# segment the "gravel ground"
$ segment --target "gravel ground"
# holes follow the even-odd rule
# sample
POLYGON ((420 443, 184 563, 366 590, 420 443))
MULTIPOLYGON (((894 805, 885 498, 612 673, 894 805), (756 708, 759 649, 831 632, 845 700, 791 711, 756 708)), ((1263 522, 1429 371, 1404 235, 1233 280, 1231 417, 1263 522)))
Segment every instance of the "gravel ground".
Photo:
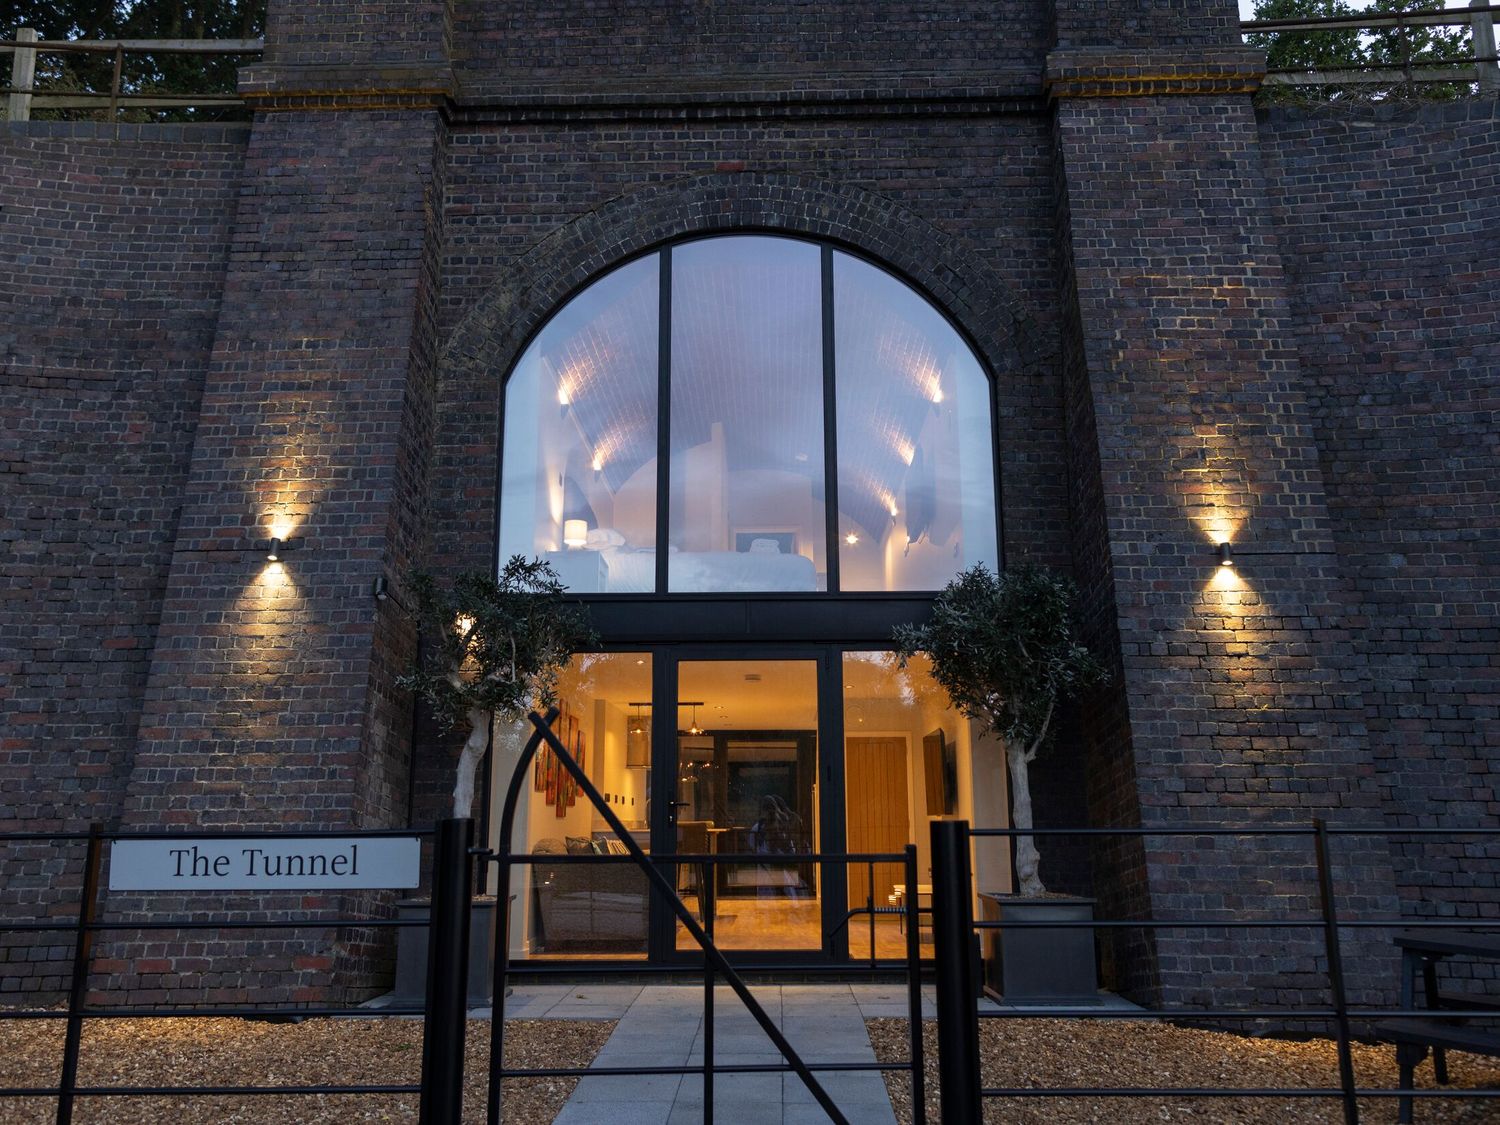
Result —
MULTIPOLYGON (((1301 1042, 1256 1038, 1144 1022, 1029 1020, 981 1021, 983 1080, 987 1086, 1205 1086, 1324 1087, 1337 1085, 1336 1047, 1330 1039, 1301 1042)), ((1341 1121, 1337 1103, 1308 1098, 1182 1099, 1168 1103, 1146 1099, 1012 1099, 986 1099, 985 1122, 1009 1125, 1102 1122, 1118 1125, 1171 1122, 1285 1125, 1341 1121)), ((1420 1125, 1473 1125, 1500 1120, 1500 1105, 1493 1101, 1422 1100, 1415 1108, 1420 1125)), ((1363 1087, 1395 1087, 1397 1079, 1393 1047, 1356 1044, 1353 1052, 1357 1083, 1363 1087)), ((1500 1060, 1449 1053, 1450 1078, 1454 1087, 1500 1087, 1500 1060)), ((907 1059, 906 1020, 867 1020, 871 1041, 881 1062, 907 1059)), ((924 1021, 928 1121, 938 1122, 936 1023, 924 1021)), ((886 1080, 899 1122, 912 1121, 910 1083, 906 1075, 887 1073, 886 1080)), ((1396 1121, 1395 1101, 1369 1098, 1360 1103, 1361 1120, 1372 1124, 1396 1121)), ((1417 1087, 1433 1086, 1430 1061, 1417 1069, 1417 1087)))
MULTIPOLYGON (((78 1078, 83 1085, 222 1084, 402 1084, 419 1080, 422 1023, 408 1018, 316 1019, 294 1024, 222 1019, 99 1020, 86 1023, 78 1078)), ((257 1095, 250 1097, 163 1097, 79 1098, 74 1121, 115 1125, 150 1125, 203 1122, 265 1125, 418 1120, 416 1095, 318 1095, 283 1097, 257 1095)), ((507 1064, 514 1066, 587 1066, 613 1030, 613 1021, 507 1021, 507 1064)), ((0 1087, 55 1084, 61 1063, 62 1021, 0 1021, 0 1087)), ((575 1086, 577 1079, 510 1079, 504 1085, 505 1120, 520 1125, 545 1125, 553 1120, 575 1086)), ((469 1021, 466 1042, 465 1122, 483 1122, 490 1022, 469 1021)), ((0 1098, 0 1122, 10 1125, 51 1122, 55 1103, 48 1099, 0 1098)))

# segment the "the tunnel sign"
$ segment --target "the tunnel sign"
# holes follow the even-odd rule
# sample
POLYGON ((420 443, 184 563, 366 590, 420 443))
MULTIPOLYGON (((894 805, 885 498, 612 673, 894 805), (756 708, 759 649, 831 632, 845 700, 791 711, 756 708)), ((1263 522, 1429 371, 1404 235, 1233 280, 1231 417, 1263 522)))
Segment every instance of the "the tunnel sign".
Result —
POLYGON ((282 838, 252 837, 244 838, 120 840, 113 844, 108 888, 123 891, 174 891, 259 890, 416 888, 420 881, 420 841, 415 837, 282 838))

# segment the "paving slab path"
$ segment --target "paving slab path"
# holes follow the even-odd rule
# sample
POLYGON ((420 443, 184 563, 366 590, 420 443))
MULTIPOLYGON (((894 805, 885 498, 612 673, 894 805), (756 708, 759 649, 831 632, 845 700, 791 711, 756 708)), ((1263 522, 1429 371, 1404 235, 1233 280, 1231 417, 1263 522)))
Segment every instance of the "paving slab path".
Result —
MULTIPOLYGON (((864 1022, 868 1015, 904 1014, 902 991, 865 985, 753 985, 752 993, 807 1063, 876 1062, 864 1022)), ((593 1067, 702 1065, 704 1048, 703 989, 695 986, 655 985, 636 989, 611 1036, 594 1061, 593 1067)), ((648 1075, 584 1077, 556 1120, 556 1125, 689 1125, 703 1120, 703 1083, 700 1076, 648 1075)), ((729 1125, 810 1125, 830 1120, 795 1074, 715 1074, 714 1119, 729 1125)), ((784 1060, 733 990, 721 985, 715 990, 714 1059, 720 1064, 776 1064, 784 1060)), ((894 1125, 895 1119, 880 1071, 822 1073, 819 1079, 849 1121, 865 1125, 894 1125)), ((556 1018, 560 1007, 584 1004, 591 989, 577 988, 586 997, 549 1003, 546 1018, 556 1018)), ((627 998, 621 995, 608 998, 616 1005, 627 998)))

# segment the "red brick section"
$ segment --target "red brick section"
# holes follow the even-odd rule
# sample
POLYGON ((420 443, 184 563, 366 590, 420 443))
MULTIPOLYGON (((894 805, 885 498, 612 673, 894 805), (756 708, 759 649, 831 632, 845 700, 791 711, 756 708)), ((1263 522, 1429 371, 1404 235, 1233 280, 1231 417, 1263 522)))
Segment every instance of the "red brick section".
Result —
MULTIPOLYGON (((1274 194, 1270 197, 1292 289, 1291 328, 1299 348, 1341 566, 1353 593, 1366 722, 1389 826, 1494 824, 1500 809, 1496 788, 1500 759, 1500 353, 1500 170, 1496 101, 1478 99, 1398 114, 1367 112, 1336 117, 1278 110, 1261 118, 1261 141, 1274 194)), ((1500 862, 1494 847, 1472 841, 1406 842, 1395 853, 1404 909, 1413 913, 1496 918, 1500 862)))
MULTIPOLYGON (((430 395, 432 231, 430 227, 435 122, 428 113, 271 114, 257 120, 246 160, 246 186, 235 225, 223 308, 205 392, 124 820, 131 827, 388 827, 405 817, 406 731, 389 680, 409 657, 410 633, 369 591, 376 576, 408 567, 415 548, 430 395), (262 543, 275 533, 294 540, 279 566, 267 563, 262 543)), ((319 999, 328 975, 290 964, 291 954, 324 955, 272 934, 249 964, 268 997, 319 999)), ((221 994, 246 965, 232 958, 208 975, 134 971, 141 994, 221 994)))
MULTIPOLYGON (((1360 674, 1302 379, 1251 110, 1246 99, 1154 97, 1065 99, 1056 104, 1058 149, 1066 184, 1068 271, 1080 339, 1070 366, 1079 555, 1094 597, 1112 597, 1120 663, 1117 704, 1100 706, 1110 725, 1095 734, 1109 786, 1101 819, 1128 818, 1131 802, 1119 788, 1133 779, 1141 818, 1146 825, 1308 823, 1314 814, 1367 823, 1378 818, 1380 796, 1365 732, 1360 674), (1232 576, 1221 573, 1212 548, 1227 538, 1241 558, 1232 576)), ((1251 919, 1316 903, 1309 841, 1154 839, 1136 864, 1115 855, 1144 885, 1155 914, 1251 919)), ((1221 936, 1173 929, 1156 935, 1154 973, 1132 983, 1170 1002, 1271 1004, 1319 995, 1318 947, 1308 931, 1221 936)), ((1340 865, 1349 914, 1394 908, 1393 881, 1377 847, 1345 844, 1340 865)), ((1363 995, 1383 982, 1360 978, 1363 995)))
MULTIPOLYGON (((0 745, 0 830, 79 831, 92 819, 115 822, 130 763, 191 446, 197 405, 214 331, 247 129, 243 127, 123 127, 37 122, 0 128, 0 241, 6 266, 0 310, 0 745)), ((83 848, 0 846, 0 917, 34 917, 73 908, 83 848)), ((61 986, 65 951, 48 941, 0 933, 0 999, 34 991, 53 993, 61 986)))

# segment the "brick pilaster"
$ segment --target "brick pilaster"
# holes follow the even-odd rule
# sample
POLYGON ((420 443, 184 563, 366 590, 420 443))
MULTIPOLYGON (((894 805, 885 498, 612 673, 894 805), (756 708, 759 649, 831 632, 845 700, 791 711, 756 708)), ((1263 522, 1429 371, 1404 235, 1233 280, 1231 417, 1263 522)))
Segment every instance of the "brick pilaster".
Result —
MULTIPOLYGON (((1254 117, 1244 92, 1255 80, 1244 50, 1182 51, 1059 50, 1048 61, 1059 174, 1065 300, 1072 326, 1066 350, 1077 555, 1098 632, 1118 637, 1118 680, 1095 728, 1094 806, 1100 819, 1176 828, 1217 824, 1307 824, 1314 815, 1374 822, 1379 814, 1354 653, 1310 417, 1291 334, 1287 288, 1269 214, 1254 117), (1222 540, 1234 544, 1239 566, 1219 568, 1213 549, 1222 540)), ((1305 840, 1160 838, 1104 857, 1121 906, 1162 916, 1268 917, 1316 908, 1310 843, 1305 840)), ((1128 984, 1170 1003, 1277 1003, 1321 989, 1316 943, 1307 931, 1218 935, 1161 931, 1128 984)), ((1351 891, 1345 910, 1393 910, 1393 884, 1370 845, 1344 844, 1340 874, 1351 891)))

